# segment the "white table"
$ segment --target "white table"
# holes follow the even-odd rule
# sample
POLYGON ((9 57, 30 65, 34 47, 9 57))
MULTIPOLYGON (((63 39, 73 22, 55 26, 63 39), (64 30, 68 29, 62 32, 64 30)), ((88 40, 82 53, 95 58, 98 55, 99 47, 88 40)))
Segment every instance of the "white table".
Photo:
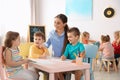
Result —
POLYGON ((61 60, 61 59, 56 58, 53 58, 49 59, 30 59, 32 60, 36 62, 37 63, 31 62, 29 64, 34 67, 43 71, 45 71, 49 73, 49 80, 55 80, 54 75, 54 73, 61 72, 71 71, 78 70, 85 70, 85 80, 90 80, 90 73, 89 68, 90 70, 90 64, 86 63, 81 64, 83 65, 78 65, 74 63, 70 63, 72 62, 70 60, 62 61, 61 60))

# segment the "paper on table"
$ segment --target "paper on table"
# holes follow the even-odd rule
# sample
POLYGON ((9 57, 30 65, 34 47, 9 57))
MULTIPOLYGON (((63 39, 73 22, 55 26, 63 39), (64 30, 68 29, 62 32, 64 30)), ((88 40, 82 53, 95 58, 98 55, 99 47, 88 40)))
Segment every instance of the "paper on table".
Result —
POLYGON ((37 63, 38 64, 53 64, 53 62, 49 61, 47 60, 49 59, 29 59, 32 61, 37 63))
POLYGON ((59 58, 60 59, 54 58, 50 59, 29 59, 32 61, 37 63, 38 64, 48 65, 59 64, 65 65, 66 63, 67 61, 67 63, 72 61, 69 60, 63 61, 59 58))

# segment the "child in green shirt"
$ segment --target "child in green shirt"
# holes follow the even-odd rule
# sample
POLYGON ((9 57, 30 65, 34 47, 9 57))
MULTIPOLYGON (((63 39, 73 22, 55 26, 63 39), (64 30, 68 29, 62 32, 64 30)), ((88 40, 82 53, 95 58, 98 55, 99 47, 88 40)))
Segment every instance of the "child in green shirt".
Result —
MULTIPOLYGON (((61 55, 61 59, 63 60, 68 59, 73 60, 73 62, 75 62, 76 56, 83 57, 85 56, 85 49, 83 44, 79 42, 79 40, 80 32, 78 28, 74 27, 72 27, 72 29, 71 27, 67 33, 68 38, 69 42, 67 45, 64 53, 62 57, 61 55)), ((71 72, 75 74, 75 80, 80 80, 80 79, 82 75, 82 71, 78 70, 74 71, 71 72)))

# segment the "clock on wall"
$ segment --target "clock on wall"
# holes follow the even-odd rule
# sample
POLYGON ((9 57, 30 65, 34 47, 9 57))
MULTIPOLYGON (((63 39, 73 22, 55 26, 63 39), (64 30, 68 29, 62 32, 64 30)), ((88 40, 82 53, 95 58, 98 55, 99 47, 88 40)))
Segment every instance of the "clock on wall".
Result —
POLYGON ((115 12, 113 8, 109 7, 110 8, 106 8, 104 11, 104 16, 108 18, 111 18, 114 14, 115 12))

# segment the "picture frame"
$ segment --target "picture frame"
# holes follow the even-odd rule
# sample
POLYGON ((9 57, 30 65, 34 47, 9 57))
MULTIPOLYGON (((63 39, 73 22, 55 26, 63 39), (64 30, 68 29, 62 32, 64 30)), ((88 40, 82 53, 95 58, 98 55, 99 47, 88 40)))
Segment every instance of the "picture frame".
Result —
POLYGON ((45 35, 45 42, 46 40, 46 33, 45 26, 43 25, 29 25, 28 32, 27 42, 33 42, 34 39, 33 36, 35 32, 40 31, 45 35))

